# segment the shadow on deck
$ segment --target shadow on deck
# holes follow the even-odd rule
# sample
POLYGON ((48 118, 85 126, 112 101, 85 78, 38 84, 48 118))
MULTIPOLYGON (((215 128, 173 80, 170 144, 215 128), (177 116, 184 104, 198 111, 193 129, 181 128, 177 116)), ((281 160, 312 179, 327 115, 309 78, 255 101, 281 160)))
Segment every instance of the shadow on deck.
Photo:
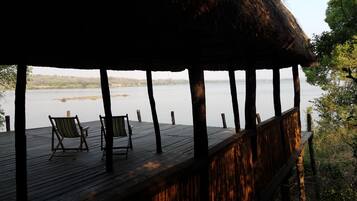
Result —
MULTIPOLYGON (((105 160, 101 160, 102 154, 100 147, 100 123, 96 121, 92 122, 83 123, 84 126, 90 126, 89 135, 87 139, 90 151, 78 152, 59 153, 49 162, 51 139, 51 127, 32 129, 27 130, 28 186, 29 200, 102 200, 107 192, 115 189, 116 193, 125 192, 130 188, 166 170, 192 158, 193 156, 193 126, 161 124, 160 126, 162 139, 163 154, 156 154, 155 135, 152 123, 138 122, 130 122, 133 126, 133 150, 129 151, 128 160, 121 156, 114 156, 114 173, 109 174, 105 172, 105 160)), ((15 164, 14 135, 11 133, 0 133, 0 200, 16 200, 15 175, 15 164)), ((214 127, 208 127, 208 139, 210 148, 233 135, 234 129, 225 129, 214 127)), ((73 142, 68 144, 75 146, 79 144, 78 143, 73 142)), ((128 141, 116 141, 124 144, 128 141)))

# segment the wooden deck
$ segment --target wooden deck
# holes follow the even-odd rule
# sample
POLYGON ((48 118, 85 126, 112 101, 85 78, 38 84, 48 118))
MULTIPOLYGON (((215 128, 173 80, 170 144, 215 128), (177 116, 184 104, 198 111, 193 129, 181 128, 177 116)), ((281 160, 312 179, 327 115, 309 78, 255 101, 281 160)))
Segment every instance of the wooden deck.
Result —
MULTIPOLYGON (((28 184, 29 200, 104 200, 106 192, 115 190, 119 194, 126 191, 131 187, 156 175, 160 174, 160 172, 183 162, 193 157, 193 126, 161 124, 160 127, 161 131, 163 154, 156 154, 155 135, 152 123, 138 122, 130 122, 133 126, 133 150, 129 151, 128 160, 121 156, 114 156, 114 166, 115 172, 111 174, 105 173, 105 161, 101 160, 102 154, 100 147, 100 123, 97 121, 93 122, 83 123, 83 126, 90 126, 89 135, 87 139, 90 148, 89 152, 73 152, 63 153, 61 152, 49 162, 51 138, 51 127, 32 129, 27 130, 28 184)), ((15 166, 14 135, 11 133, 0 133, 0 200, 15 200, 15 166)), ((213 146, 233 135, 234 129, 225 129, 214 127, 209 127, 208 132, 209 148, 213 146)), ((69 145, 78 145, 78 142, 69 142, 69 145)))

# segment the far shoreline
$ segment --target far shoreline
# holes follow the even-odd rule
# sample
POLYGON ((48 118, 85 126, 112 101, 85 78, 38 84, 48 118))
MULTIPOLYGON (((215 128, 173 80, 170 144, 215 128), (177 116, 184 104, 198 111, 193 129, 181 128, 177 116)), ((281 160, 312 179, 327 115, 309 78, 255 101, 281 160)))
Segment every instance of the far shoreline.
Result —
MULTIPOLYGON (((100 89, 100 83, 99 78, 94 77, 88 78, 69 76, 43 75, 34 74, 36 75, 31 75, 27 86, 27 90, 55 90, 78 89, 100 89)), ((110 77, 109 80, 110 84, 110 88, 131 87, 146 87, 146 80, 142 79, 137 79, 114 77, 110 77)), ((189 80, 162 79, 153 80, 153 85, 160 86, 169 86, 176 85, 189 84, 189 80)), ((230 80, 206 80, 205 83, 228 83, 230 80)), ((258 79, 257 82, 272 82, 272 79, 258 79)), ((236 82, 244 83, 246 81, 243 79, 237 79, 236 82)), ((15 89, 1 89, 4 91, 12 91, 15 89)), ((280 81, 291 80, 291 78, 285 78, 280 81)))

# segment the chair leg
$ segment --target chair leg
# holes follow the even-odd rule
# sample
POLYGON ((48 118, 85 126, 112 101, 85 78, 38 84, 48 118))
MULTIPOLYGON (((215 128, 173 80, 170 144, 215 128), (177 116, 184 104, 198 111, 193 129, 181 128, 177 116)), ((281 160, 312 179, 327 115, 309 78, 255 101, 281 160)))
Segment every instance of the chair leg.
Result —
POLYGON ((65 152, 65 150, 64 146, 62 142, 64 138, 62 138, 56 133, 55 133, 57 137, 58 140, 58 144, 55 149, 58 149, 59 144, 60 145, 63 152, 65 152))
POLYGON ((101 160, 104 160, 105 155, 105 151, 104 148, 102 152, 102 156, 101 160))
POLYGON ((51 160, 58 149, 59 145, 60 147, 60 142, 59 142, 56 147, 56 149, 55 147, 52 151, 52 153, 50 157, 49 160, 51 160))
POLYGON ((50 162, 56 152, 56 150, 53 150, 53 151, 49 159, 50 162))
POLYGON ((83 141, 85 145, 87 153, 89 150, 88 145, 85 138, 84 137, 83 135, 81 139, 83 138, 83 141))
POLYGON ((129 146, 131 150, 133 150, 132 139, 131 138, 131 134, 129 137, 129 146))
POLYGON ((63 139, 64 138, 60 139, 59 138, 59 142, 57 146, 56 148, 57 150, 59 146, 58 145, 60 145, 63 152, 65 152, 65 149, 63 143, 62 144, 63 139))
POLYGON ((82 151, 83 149, 83 145, 82 147, 83 143, 83 139, 81 135, 80 140, 80 145, 79 150, 82 151))

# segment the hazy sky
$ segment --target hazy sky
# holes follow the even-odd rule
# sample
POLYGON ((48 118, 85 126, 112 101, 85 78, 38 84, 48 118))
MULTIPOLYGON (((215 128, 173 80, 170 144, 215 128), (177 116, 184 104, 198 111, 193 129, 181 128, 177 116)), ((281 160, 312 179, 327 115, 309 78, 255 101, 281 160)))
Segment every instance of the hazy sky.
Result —
MULTIPOLYGON (((315 34, 320 34, 321 32, 329 30, 328 25, 324 22, 325 16, 325 12, 327 5, 328 0, 284 0, 285 4, 290 10, 296 18, 300 25, 307 35, 311 38, 315 34)), ((55 69, 57 68, 43 68, 33 67, 33 74, 61 75, 65 75, 87 77, 99 77, 99 71, 97 70, 55 69)), ((188 79, 187 70, 182 72, 175 73, 167 72, 153 72, 153 79, 188 79)), ((122 77, 134 78, 141 79, 145 79, 145 71, 109 71, 109 76, 122 77)), ((205 79, 216 80, 228 79, 228 72, 205 72, 205 79)), ((264 70, 260 71, 257 71, 257 79, 271 79, 272 75, 271 71, 264 70)), ((281 70, 281 78, 291 78, 291 68, 281 70)), ((244 79, 244 72, 240 71, 236 72, 237 79, 244 79)), ((302 72, 300 77, 304 77, 302 72)))

